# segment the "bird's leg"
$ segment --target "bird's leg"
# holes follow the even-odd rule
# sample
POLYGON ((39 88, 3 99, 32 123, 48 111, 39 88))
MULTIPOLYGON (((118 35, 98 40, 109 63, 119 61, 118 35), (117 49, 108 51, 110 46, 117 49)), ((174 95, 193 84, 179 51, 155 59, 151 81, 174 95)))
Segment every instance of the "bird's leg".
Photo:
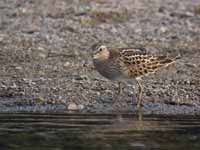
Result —
POLYGON ((118 95, 122 95, 123 91, 122 86, 122 82, 120 80, 118 83, 118 95))
POLYGON ((142 100, 142 96, 143 88, 140 82, 140 80, 138 77, 136 80, 138 85, 138 89, 137 102, 137 108, 140 108, 141 106, 142 100))

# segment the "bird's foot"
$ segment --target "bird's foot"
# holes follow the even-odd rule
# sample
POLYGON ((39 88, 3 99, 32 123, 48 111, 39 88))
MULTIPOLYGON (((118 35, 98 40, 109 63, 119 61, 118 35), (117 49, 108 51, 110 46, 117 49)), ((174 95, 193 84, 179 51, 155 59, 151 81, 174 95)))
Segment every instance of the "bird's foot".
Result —
POLYGON ((121 83, 119 80, 118 85, 118 95, 122 95, 123 93, 122 81, 121 83))
POLYGON ((144 106, 142 105, 138 103, 137 103, 136 107, 138 110, 142 108, 140 107, 144 106))
POLYGON ((142 108, 140 107, 143 107, 142 100, 141 96, 140 96, 137 101, 136 106, 136 107, 138 110, 142 108))

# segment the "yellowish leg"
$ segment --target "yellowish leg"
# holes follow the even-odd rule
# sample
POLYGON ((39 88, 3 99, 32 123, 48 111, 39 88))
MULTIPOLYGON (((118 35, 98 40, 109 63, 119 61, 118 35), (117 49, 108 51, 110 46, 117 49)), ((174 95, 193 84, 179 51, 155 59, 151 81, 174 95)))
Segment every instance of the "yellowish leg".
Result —
POLYGON ((118 83, 118 95, 122 95, 123 94, 122 83, 120 80, 118 83))
POLYGON ((140 82, 140 79, 136 79, 138 85, 138 89, 137 102, 137 108, 139 109, 141 106, 142 100, 142 96, 143 88, 140 82))

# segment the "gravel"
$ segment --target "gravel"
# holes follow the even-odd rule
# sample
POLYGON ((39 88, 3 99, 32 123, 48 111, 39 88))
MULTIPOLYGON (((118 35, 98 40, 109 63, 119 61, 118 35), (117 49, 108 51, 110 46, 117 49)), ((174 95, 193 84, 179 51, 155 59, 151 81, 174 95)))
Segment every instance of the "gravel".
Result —
POLYGON ((103 44, 113 47, 138 47, 145 48, 149 53, 158 54, 164 54, 174 57, 180 53, 181 59, 175 64, 152 75, 143 78, 144 92, 143 96, 144 102, 143 112, 147 114, 200 114, 200 29, 200 15, 199 11, 200 5, 200 0, 169 0, 165 1, 159 0, 141 0, 136 1, 128 0, 124 1, 118 0, 95 0, 91 1, 87 0, 61 0, 57 1, 51 0, 35 1, 19 0, 1 0, 0 5, 0 112, 50 112, 64 112, 73 107, 73 111, 86 112, 107 113, 116 112, 135 112, 135 96, 137 92, 137 87, 134 81, 131 83, 124 83, 124 92, 122 96, 117 96, 117 84, 107 80, 98 74, 95 70, 92 61, 91 56, 95 48, 103 44))

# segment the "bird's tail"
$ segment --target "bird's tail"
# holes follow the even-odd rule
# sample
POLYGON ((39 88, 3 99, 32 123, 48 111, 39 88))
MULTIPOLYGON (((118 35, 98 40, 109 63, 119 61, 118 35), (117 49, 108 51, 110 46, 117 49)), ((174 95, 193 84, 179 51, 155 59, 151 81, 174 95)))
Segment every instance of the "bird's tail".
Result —
POLYGON ((180 53, 174 58, 174 62, 175 61, 179 59, 181 59, 181 57, 180 53))
POLYGON ((181 55, 180 54, 178 55, 177 56, 173 58, 169 58, 165 56, 159 56, 158 59, 159 59, 161 64, 165 65, 166 63, 166 65, 169 64, 173 63, 177 60, 181 58, 181 55))
POLYGON ((166 67, 174 63, 176 60, 182 58, 180 57, 182 56, 178 55, 174 58, 170 58, 167 56, 153 56, 149 57, 148 61, 146 61, 148 62, 143 64, 143 69, 145 73, 142 74, 145 74, 152 73, 164 67, 166 67))
POLYGON ((164 66, 166 67, 170 65, 171 64, 175 63, 176 61, 177 60, 181 58, 181 55, 180 54, 175 57, 173 58, 167 58, 167 57, 164 59, 160 59, 160 62, 161 66, 165 67, 164 66))

